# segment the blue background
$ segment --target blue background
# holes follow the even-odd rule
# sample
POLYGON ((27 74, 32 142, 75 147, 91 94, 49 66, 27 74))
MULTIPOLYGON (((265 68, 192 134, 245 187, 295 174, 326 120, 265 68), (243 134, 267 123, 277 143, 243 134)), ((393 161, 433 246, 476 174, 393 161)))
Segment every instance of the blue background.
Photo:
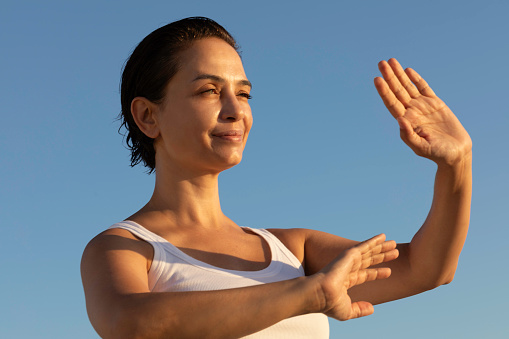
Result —
POLYGON ((397 124, 383 106, 372 83, 379 60, 394 57, 417 70, 452 109, 470 133, 474 143, 474 192, 470 233, 453 283, 425 294, 375 307, 374 316, 341 323, 331 319, 331 338, 367 337, 388 338, 499 338, 508 334, 507 313, 507 211, 509 207, 508 107, 509 3, 505 1, 252 1, 180 1, 3 1, 0 12, 0 141, 2 159, 0 169, 0 269, 0 338, 97 338, 87 318, 79 271, 80 256, 87 242, 99 232, 140 208, 151 196, 154 177, 145 174, 143 168, 129 168, 129 152, 124 148, 115 118, 120 110, 118 86, 122 65, 132 49, 147 34, 166 23, 188 16, 210 16, 231 31, 240 43, 246 72, 254 87, 252 105, 255 121, 242 164, 220 175, 222 209, 237 223, 254 227, 306 227, 360 240, 382 232, 399 242, 409 241, 427 214, 431 200, 435 165, 416 156, 400 141, 397 124))

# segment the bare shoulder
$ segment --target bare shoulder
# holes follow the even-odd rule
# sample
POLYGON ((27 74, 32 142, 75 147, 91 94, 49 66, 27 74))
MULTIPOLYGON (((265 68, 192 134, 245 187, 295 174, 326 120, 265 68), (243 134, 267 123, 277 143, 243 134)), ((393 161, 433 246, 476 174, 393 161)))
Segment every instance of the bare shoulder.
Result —
POLYGON ((95 237, 89 242, 84 251, 81 263, 81 274, 85 295, 87 310, 91 323, 99 333, 106 333, 112 322, 112 316, 122 311, 122 303, 125 296, 137 293, 149 292, 148 277, 147 270, 152 259, 153 253, 151 245, 137 238, 128 231, 121 229, 108 229, 95 237))
POLYGON ((147 272, 150 267, 153 256, 153 249, 151 245, 144 241, 136 237, 127 230, 119 229, 109 229, 94 237, 88 244, 83 253, 81 264, 81 271, 85 292, 87 292, 88 287, 100 285, 120 291, 125 287, 131 285, 141 287, 147 279, 147 272))
POLYGON ((140 239, 127 230, 119 228, 111 228, 102 232, 96 236, 90 241, 85 249, 85 251, 89 248, 102 247, 115 244, 119 242, 126 244, 131 244, 131 246, 137 246, 152 247, 147 243, 140 239))
POLYGON ((112 228, 100 233, 89 242, 86 247, 83 254, 82 260, 92 259, 97 256, 104 256, 108 255, 108 252, 125 251, 125 253, 137 254, 148 260, 151 260, 153 256, 153 249, 151 245, 135 236, 130 232, 126 230, 118 228, 112 228))

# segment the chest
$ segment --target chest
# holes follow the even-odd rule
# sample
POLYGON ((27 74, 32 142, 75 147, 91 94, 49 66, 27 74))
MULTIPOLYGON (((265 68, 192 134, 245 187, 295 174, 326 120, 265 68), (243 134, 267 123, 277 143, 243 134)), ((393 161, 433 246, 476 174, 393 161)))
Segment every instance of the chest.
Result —
POLYGON ((179 250, 194 259, 216 267, 230 270, 249 271, 255 271, 264 269, 270 264, 272 255, 270 247, 266 240, 259 235, 246 231, 240 230, 239 232, 233 231, 220 231, 212 232, 208 231, 190 232, 168 235, 163 237, 179 250))

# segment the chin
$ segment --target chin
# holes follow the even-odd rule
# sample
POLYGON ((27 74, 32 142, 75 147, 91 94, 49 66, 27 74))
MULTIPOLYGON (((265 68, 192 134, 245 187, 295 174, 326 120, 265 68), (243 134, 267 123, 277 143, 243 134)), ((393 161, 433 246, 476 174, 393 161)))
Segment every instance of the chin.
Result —
POLYGON ((222 163, 218 166, 223 169, 220 171, 225 170, 231 168, 237 165, 241 162, 242 158, 242 154, 236 154, 228 157, 220 157, 220 163, 222 163))
POLYGON ((234 160, 230 160, 227 164, 226 167, 227 169, 235 166, 239 164, 240 164, 240 163, 242 159, 242 157, 240 157, 234 160))

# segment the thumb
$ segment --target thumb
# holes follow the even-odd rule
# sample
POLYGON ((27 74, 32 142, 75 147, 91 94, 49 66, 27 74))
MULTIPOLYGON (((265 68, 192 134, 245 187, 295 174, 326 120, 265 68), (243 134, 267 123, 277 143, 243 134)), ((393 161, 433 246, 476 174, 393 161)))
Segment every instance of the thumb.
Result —
POLYGON ((416 133, 415 133, 413 128, 411 124, 404 116, 401 116, 396 119, 400 128, 400 136, 403 141, 411 148, 415 151, 415 146, 419 145, 421 140, 420 141, 421 137, 416 133))
POLYGON ((351 317, 350 319, 362 317, 370 315, 374 313, 374 309, 372 304, 368 302, 364 301, 358 301, 360 302, 355 302, 351 304, 352 310, 351 317))

